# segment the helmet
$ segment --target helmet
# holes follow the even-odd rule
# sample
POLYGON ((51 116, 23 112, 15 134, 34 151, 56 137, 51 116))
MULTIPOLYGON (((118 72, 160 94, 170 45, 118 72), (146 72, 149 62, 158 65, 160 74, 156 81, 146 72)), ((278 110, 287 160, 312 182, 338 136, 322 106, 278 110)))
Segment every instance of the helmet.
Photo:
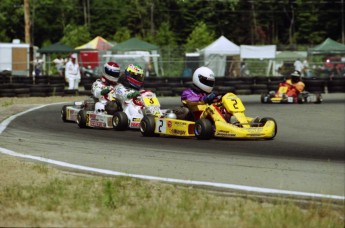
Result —
POLYGON ((142 67, 136 64, 131 64, 127 66, 124 73, 125 77, 124 79, 129 85, 131 87, 138 90, 140 89, 142 85, 144 80, 143 71, 142 67))
POLYGON ((301 76, 300 72, 296 70, 297 71, 294 71, 291 75, 290 74, 292 83, 296 83, 300 81, 301 77, 301 76))
POLYGON ((215 83, 215 79, 213 71, 210 68, 202 66, 195 70, 194 75, 193 73, 193 78, 192 80, 194 85, 198 88, 207 93, 211 93, 213 89, 213 87, 215 83))
POLYGON ((101 80, 106 83, 111 85, 116 84, 120 75, 120 69, 119 65, 115 62, 108 62, 104 64, 104 69, 102 77, 101 75, 101 80))

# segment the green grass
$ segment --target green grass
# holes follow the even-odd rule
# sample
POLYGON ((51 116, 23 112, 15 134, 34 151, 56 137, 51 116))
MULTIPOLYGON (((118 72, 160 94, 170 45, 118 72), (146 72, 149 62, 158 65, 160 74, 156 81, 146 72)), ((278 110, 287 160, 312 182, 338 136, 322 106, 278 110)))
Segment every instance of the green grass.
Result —
POLYGON ((280 200, 275 200, 271 202, 259 201, 255 198, 220 195, 201 189, 185 186, 145 181, 124 177, 109 177, 65 175, 56 177, 49 167, 44 168, 40 165, 32 165, 30 172, 43 177, 39 185, 35 181, 25 184, 15 183, 0 187, 0 226, 59 226, 116 227, 121 226, 132 227, 278 227, 344 227, 344 208, 336 208, 329 202, 316 203, 309 202, 302 207, 292 201, 280 200))

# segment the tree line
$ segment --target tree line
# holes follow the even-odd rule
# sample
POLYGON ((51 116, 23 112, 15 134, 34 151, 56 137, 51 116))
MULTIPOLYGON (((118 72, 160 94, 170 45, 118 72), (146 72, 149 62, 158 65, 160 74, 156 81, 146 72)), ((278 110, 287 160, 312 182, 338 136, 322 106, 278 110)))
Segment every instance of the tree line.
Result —
MULTIPOLYGON (((31 24, 31 37, 34 45, 39 47, 63 40, 68 44, 74 46, 80 45, 99 35, 111 41, 121 42, 131 37, 139 37, 160 46, 181 46, 189 51, 200 47, 210 40, 223 35, 238 44, 256 45, 263 44, 274 44, 288 46, 293 46, 297 44, 312 45, 318 44, 329 37, 342 43, 344 28, 344 1, 340 0, 235 0, 29 0, 31 24), (195 30, 201 30, 206 34, 200 34, 195 30), (193 37, 193 32, 200 37, 193 37)), ((16 38, 24 41, 24 11, 23 0, 2 0, 0 4, 0 42, 9 42, 16 38)))
MULTIPOLYGON (((276 44, 279 50, 300 50, 305 51, 307 47, 311 47, 322 42, 328 37, 340 42, 344 42, 344 0, 198 0, 29 0, 31 40, 34 46, 43 47, 59 41, 72 47, 77 47, 89 41, 96 36, 101 36, 109 41, 113 41, 119 43, 132 37, 136 37, 159 46, 163 57, 163 63, 175 60, 181 61, 184 52, 193 52, 209 44, 222 35, 239 45, 255 45, 276 44)), ((23 0, 0 0, 0 42, 10 42, 14 39, 24 40, 25 35, 24 10, 23 0)))

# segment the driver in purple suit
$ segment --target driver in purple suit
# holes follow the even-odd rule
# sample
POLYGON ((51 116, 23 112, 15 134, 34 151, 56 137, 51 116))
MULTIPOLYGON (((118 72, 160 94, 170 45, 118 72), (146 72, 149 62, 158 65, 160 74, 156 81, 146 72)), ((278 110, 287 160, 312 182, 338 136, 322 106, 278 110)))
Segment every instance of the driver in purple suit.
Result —
POLYGON ((210 102, 214 100, 216 96, 216 94, 212 92, 215 83, 215 79, 213 71, 210 68, 202 66, 195 70, 194 74, 192 79, 193 83, 192 87, 184 90, 181 95, 181 100, 184 106, 174 109, 173 111, 178 119, 182 119, 195 121, 198 117, 193 112, 193 106, 202 105, 206 103, 210 102))

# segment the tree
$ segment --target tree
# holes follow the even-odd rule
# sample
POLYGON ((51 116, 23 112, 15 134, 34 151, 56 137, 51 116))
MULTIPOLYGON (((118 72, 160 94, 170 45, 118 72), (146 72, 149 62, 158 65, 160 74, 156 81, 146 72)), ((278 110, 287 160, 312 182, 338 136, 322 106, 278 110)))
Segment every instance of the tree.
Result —
POLYGON ((187 41, 185 45, 185 51, 188 52, 193 52, 197 50, 198 48, 202 48, 213 42, 215 39, 215 34, 213 31, 209 31, 206 24, 204 22, 201 22, 197 23, 194 29, 190 35, 188 36, 187 41))
POLYGON ((71 47, 76 47, 81 45, 89 41, 91 37, 87 27, 85 26, 79 26, 71 24, 69 25, 67 25, 64 31, 64 35, 62 39, 60 41, 65 44, 70 46, 71 47))
POLYGON ((127 40, 131 38, 130 31, 127 27, 123 27, 119 28, 113 36, 112 39, 117 42, 119 43, 127 40))

